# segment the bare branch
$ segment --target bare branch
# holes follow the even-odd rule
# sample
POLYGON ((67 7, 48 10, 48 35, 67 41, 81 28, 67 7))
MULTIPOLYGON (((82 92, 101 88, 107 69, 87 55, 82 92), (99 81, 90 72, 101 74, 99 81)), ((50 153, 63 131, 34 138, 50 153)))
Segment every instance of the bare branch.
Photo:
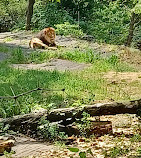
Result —
POLYGON ((39 87, 32 90, 30 90, 28 91, 17 95, 11 96, 0 96, 0 99, 16 99, 20 97, 20 96, 24 96, 25 95, 33 92, 42 90, 45 91, 63 91, 64 93, 65 89, 58 89, 54 90, 42 88, 39 87))

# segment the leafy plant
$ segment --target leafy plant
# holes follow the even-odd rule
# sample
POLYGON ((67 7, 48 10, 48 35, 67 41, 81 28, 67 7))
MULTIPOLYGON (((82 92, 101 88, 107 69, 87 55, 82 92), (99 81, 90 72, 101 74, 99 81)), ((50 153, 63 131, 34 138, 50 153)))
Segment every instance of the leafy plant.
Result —
POLYGON ((80 121, 80 122, 76 124, 79 129, 80 130, 82 135, 87 136, 87 132, 90 128, 91 127, 91 123, 90 120, 87 119, 90 118, 90 114, 89 114, 85 112, 83 112, 82 115, 83 116, 80 121))
POLYGON ((83 36, 84 35, 83 31, 79 28, 79 26, 75 24, 71 25, 69 22, 65 22, 64 24, 59 24, 55 25, 57 29, 56 28, 56 32, 57 34, 66 36, 69 35, 73 37, 78 37, 76 38, 83 36))
POLYGON ((36 2, 34 8, 34 12, 32 21, 33 25, 33 27, 41 30, 42 29, 46 27, 52 26, 52 27, 56 25, 56 24, 60 24, 66 22, 66 21, 73 22, 73 20, 71 16, 69 15, 67 11, 59 8, 57 3, 52 3, 48 2, 44 4, 41 0, 40 0, 36 2))
POLYGON ((9 124, 5 124, 0 122, 0 136, 3 136, 7 134, 15 134, 17 133, 11 130, 10 129, 10 125, 9 124))
POLYGON ((139 146, 138 151, 139 156, 141 156, 141 146, 140 148, 139 146))
POLYGON ((42 117, 39 123, 38 130, 38 135, 46 139, 53 140, 61 139, 66 138, 66 136, 64 132, 60 132, 58 127, 57 124, 51 124, 47 119, 46 121, 45 117, 42 117))
POLYGON ((141 142, 141 135, 139 134, 137 134, 133 136, 130 140, 132 142, 141 142))
POLYGON ((79 150, 79 148, 73 148, 72 146, 71 148, 68 148, 71 152, 79 152, 79 156, 80 158, 86 158, 87 154, 89 153, 91 156, 94 156, 90 148, 87 151, 81 151, 79 150), (80 152, 79 151, 80 151, 80 152))
POLYGON ((105 157, 117 158, 118 156, 126 154, 129 152, 129 149, 125 149, 120 147, 114 147, 113 149, 112 147, 108 153, 106 151, 104 155, 105 155, 105 157))
POLYGON ((4 154, 5 158, 12 158, 13 156, 11 155, 15 154, 15 151, 11 150, 13 151, 10 151, 10 153, 6 151, 4 151, 4 154))
POLYGON ((19 28, 20 26, 20 29, 24 27, 25 23, 26 16, 25 15, 27 4, 26 0, 19 0, 21 1, 13 0, 3 0, 3 1, 1 0, 0 3, 0 11, 1 9, 0 16, 0 31, 2 32, 6 31, 10 31, 13 27, 14 25, 14 28, 19 28))

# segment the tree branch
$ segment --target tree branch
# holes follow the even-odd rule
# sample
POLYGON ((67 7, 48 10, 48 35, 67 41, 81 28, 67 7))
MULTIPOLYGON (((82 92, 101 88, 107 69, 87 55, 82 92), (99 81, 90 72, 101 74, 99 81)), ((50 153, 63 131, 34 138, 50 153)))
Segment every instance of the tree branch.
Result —
POLYGON ((30 90, 26 92, 13 96, 0 96, 0 99, 16 99, 20 97, 21 96, 23 96, 33 92, 42 90, 47 91, 65 91, 65 89, 58 89, 54 90, 42 88, 38 87, 39 88, 36 88, 32 90, 30 90))

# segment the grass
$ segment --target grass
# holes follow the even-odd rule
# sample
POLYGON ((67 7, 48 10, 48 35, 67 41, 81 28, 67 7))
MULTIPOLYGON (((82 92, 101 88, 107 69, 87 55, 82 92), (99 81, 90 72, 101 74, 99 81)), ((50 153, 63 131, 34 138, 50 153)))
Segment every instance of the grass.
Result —
POLYGON ((134 98, 134 96, 129 98, 129 94, 122 89, 125 88, 126 84, 116 85, 109 84, 107 80, 103 78, 103 73, 110 71, 136 71, 136 69, 120 61, 116 54, 106 58, 102 58, 99 53, 88 49, 83 52, 77 49, 75 50, 69 50, 48 51, 42 52, 34 51, 29 55, 25 55, 20 48, 11 50, 11 52, 4 47, 0 47, 0 50, 5 50, 5 52, 11 54, 11 58, 6 62, 0 63, 0 96, 6 96, 23 93, 24 92, 35 88, 39 86, 43 88, 56 89, 60 89, 65 88, 66 92, 64 93, 60 91, 46 92, 48 91, 41 91, 35 92, 19 98, 15 101, 16 100, 0 100, 0 116, 5 117, 11 116, 23 113, 27 113, 37 108, 43 107, 48 109, 53 108, 73 106, 79 106, 83 104, 93 104, 95 100, 111 100, 109 99, 118 100, 126 100, 134 98), (67 71, 63 72, 55 71, 49 71, 27 70, 16 69, 9 67, 9 63, 30 63, 32 62, 37 63, 44 62, 53 58, 57 58, 66 59, 78 62, 92 63, 91 67, 79 72, 77 71, 71 72, 67 71))
POLYGON ((10 37, 6 37, 3 41, 5 42, 9 42, 14 40, 14 39, 10 37))

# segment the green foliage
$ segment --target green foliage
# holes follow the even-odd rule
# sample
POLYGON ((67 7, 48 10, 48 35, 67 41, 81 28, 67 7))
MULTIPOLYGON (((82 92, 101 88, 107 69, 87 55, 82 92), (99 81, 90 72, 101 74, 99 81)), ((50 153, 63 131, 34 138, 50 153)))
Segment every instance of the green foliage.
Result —
POLYGON ((71 152, 76 152, 76 153, 79 152, 79 156, 80 158, 86 158, 87 157, 87 154, 90 154, 91 156, 94 156, 90 148, 87 150, 86 151, 81 151, 79 150, 79 148, 73 148, 72 146, 71 148, 68 148, 69 151, 71 151, 71 152), (79 151, 80 151, 80 152, 79 151))
POLYGON ((14 152, 13 150, 9 152, 5 151, 4 150, 4 154, 5 158, 12 158, 13 156, 14 153, 15 155, 15 150, 14 152))
POLYGON ((140 148, 139 146, 138 151, 139 156, 141 156, 141 146, 140 148))
POLYGON ((14 49, 11 54, 12 56, 11 61, 10 59, 11 62, 16 64, 17 63, 21 63, 21 64, 26 62, 26 58, 24 54, 23 53, 22 49, 20 48, 16 48, 18 49, 14 49))
POLYGON ((83 116, 80 121, 80 122, 76 124, 79 129, 81 133, 81 135, 86 136, 87 136, 87 132, 90 128, 91 127, 91 123, 90 120, 87 119, 90 118, 90 114, 89 114, 85 112, 83 112, 82 115, 83 116))
POLYGON ((115 148, 111 148, 110 150, 111 151, 107 153, 107 152, 104 153, 105 157, 114 158, 116 158, 121 155, 127 154, 129 151, 129 149, 125 148, 127 149, 119 147, 113 147, 115 148))
POLYGON ((48 92, 44 91, 37 91, 24 96, 20 97, 16 100, 12 99, 0 99, 0 116, 5 118, 10 116, 32 112, 30 111, 41 108, 50 109, 57 108, 61 106, 65 107, 72 106, 80 106, 83 104, 93 104, 95 100, 102 100, 106 98, 112 98, 116 100, 124 100, 129 99, 129 95, 122 92, 122 88, 125 88, 124 85, 109 85, 114 90, 114 94, 108 92, 108 85, 107 81, 102 76, 103 72, 112 71, 134 71, 136 70, 123 63, 121 63, 116 55, 114 55, 104 58, 95 52, 88 49, 83 52, 79 50, 70 51, 66 51, 58 50, 59 51, 36 52, 29 54, 29 56, 25 56, 23 52, 20 48, 18 49, 10 50, 0 46, 0 48, 3 52, 12 51, 12 59, 8 62, 17 63, 26 63, 33 62, 37 63, 48 60, 54 58, 59 58, 71 60, 79 62, 91 63, 91 67, 82 71, 78 72, 77 71, 71 72, 67 71, 63 72, 55 71, 47 71, 16 69, 8 66, 8 63, 0 63, 0 88, 0 96, 10 96, 17 95, 22 93, 33 89, 39 86, 43 88, 54 89, 60 89, 64 88, 67 90, 63 93, 62 91, 53 91, 48 92))
POLYGON ((0 135, 7 133, 8 133, 8 132, 10 125, 8 124, 5 125, 5 127, 3 123, 0 123, 0 135), (1 131, 2 131, 2 132, 1 133, 1 131))
POLYGON ((87 119, 90 118, 90 114, 89 114, 85 112, 83 112, 82 115, 84 117, 81 118, 82 126, 85 128, 89 128, 91 124, 91 122, 87 119))
POLYGON ((0 32, 12 30, 10 29, 14 26, 15 28, 20 27, 20 29, 24 28, 25 22, 25 18, 26 18, 25 16, 27 4, 26 0, 19 0, 21 1, 15 0, 0 0, 0 11, 1 9, 0 14, 0 32))
POLYGON ((130 140, 132 142, 141 142, 141 135, 139 134, 137 134, 133 136, 130 140))
POLYGON ((37 1, 35 4, 34 9, 33 20, 32 18, 33 27, 41 30, 42 29, 46 27, 55 26, 56 24, 60 24, 66 22, 66 21, 73 22, 72 16, 71 18, 68 13, 68 12, 64 10, 59 8, 57 4, 58 3, 49 3, 43 4, 42 1, 37 1))
POLYGON ((86 158, 86 152, 80 152, 79 154, 80 158, 86 158))
POLYGON ((11 130, 10 129, 10 125, 9 124, 5 124, 1 122, 0 123, 0 136, 5 136, 3 135, 12 134, 10 135, 15 134, 17 133, 11 130))
POLYGON ((136 36, 133 37, 132 46, 136 48, 138 48, 137 45, 137 43, 141 41, 141 25, 139 25, 139 26, 135 28, 134 35, 136 36))
POLYGON ((133 2, 135 5, 133 9, 131 10, 136 14, 141 14, 141 0, 134 0, 133 2))
POLYGON ((129 20, 128 10, 123 6, 117 2, 110 2, 108 6, 107 6, 103 4, 105 3, 101 4, 100 10, 99 8, 93 8, 93 13, 91 19, 88 23, 88 33, 92 34, 95 38, 97 41, 102 42, 117 44, 123 44, 128 34, 128 28, 129 20))
POLYGON ((80 150, 77 148, 67 148, 72 152, 78 152, 80 150))
POLYGON ((73 37, 78 37, 76 38, 80 37, 84 35, 83 31, 79 28, 79 26, 75 24, 72 25, 68 22, 63 23, 65 24, 59 24, 55 25, 57 29, 56 28, 56 33, 60 35, 65 35, 63 36, 71 35, 73 37))
POLYGON ((66 138, 66 136, 64 132, 60 132, 58 127, 57 124, 51 124, 47 119, 46 121, 45 117, 42 117, 39 123, 38 130, 38 136, 39 136, 46 139, 53 140, 61 139, 66 138))

